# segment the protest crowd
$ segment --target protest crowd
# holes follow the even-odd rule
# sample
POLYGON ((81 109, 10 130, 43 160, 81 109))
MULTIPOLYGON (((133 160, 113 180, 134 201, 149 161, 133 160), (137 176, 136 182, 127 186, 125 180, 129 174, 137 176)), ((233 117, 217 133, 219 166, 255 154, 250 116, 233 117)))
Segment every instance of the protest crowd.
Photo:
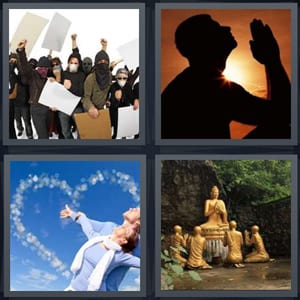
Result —
MULTIPOLYGON (((40 139, 58 138, 63 139, 80 139, 80 132, 77 125, 75 115, 85 113, 92 119, 96 119, 102 114, 102 110, 108 110, 109 114, 111 138, 114 139, 118 138, 118 108, 131 106, 134 111, 139 109, 139 84, 138 80, 139 72, 138 66, 135 70, 130 70, 124 61, 123 68, 115 68, 122 60, 111 61, 107 52, 107 39, 100 39, 100 51, 94 56, 94 61, 89 57, 82 58, 77 42, 77 34, 71 34, 72 49, 67 61, 67 66, 63 68, 60 57, 52 57, 51 49, 49 55, 38 58, 28 58, 26 54, 26 39, 20 41, 17 48, 9 54, 9 139, 16 139, 21 137, 31 139, 35 138, 40 139), (78 97, 79 101, 72 113, 68 114, 55 107, 50 107, 40 103, 40 97, 47 82, 56 82, 60 84, 72 94, 78 97)), ((137 134, 130 138, 138 138, 137 134)))

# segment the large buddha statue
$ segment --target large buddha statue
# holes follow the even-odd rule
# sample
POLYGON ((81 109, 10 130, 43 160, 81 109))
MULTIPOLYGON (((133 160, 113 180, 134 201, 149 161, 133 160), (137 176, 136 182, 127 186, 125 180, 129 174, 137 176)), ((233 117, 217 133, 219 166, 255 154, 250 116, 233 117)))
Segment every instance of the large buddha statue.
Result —
POLYGON ((202 234, 207 241, 207 260, 211 261, 213 257, 222 257, 223 261, 226 257, 227 253, 227 247, 224 247, 223 242, 225 232, 228 231, 229 227, 227 216, 227 212, 225 204, 223 200, 218 199, 219 195, 219 190, 217 186, 213 186, 211 190, 211 198, 206 200, 205 199, 204 215, 208 218, 207 222, 200 225, 202 230, 202 234))

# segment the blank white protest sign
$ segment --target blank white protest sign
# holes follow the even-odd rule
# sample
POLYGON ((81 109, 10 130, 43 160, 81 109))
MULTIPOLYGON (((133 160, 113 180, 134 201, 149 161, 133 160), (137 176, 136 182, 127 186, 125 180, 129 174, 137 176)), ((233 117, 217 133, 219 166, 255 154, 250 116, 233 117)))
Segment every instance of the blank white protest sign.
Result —
POLYGON ((123 107, 118 109, 118 123, 117 134, 117 138, 128 137, 133 136, 139 133, 139 109, 134 110, 132 106, 126 106, 128 107, 123 107))
POLYGON ((44 48, 60 52, 63 46, 66 36, 71 25, 71 23, 68 19, 61 15, 57 13, 55 13, 50 23, 43 42, 42 44, 42 48, 44 48))
POLYGON ((16 52, 16 50, 20 41, 26 39, 27 41, 26 48, 26 53, 28 58, 34 46, 42 31, 48 22, 48 19, 39 16, 31 13, 26 13, 20 22, 10 42, 10 48, 12 52, 16 52))
POLYGON ((76 96, 70 92, 61 84, 55 81, 51 82, 48 79, 43 89, 38 102, 46 106, 50 107, 54 107, 58 110, 63 112, 69 115, 71 115, 74 110, 79 102, 81 98, 81 97, 76 96))
POLYGON ((135 68, 139 66, 139 40, 137 39, 135 39, 131 41, 118 47, 117 49, 121 56, 124 62, 124 63, 130 70, 135 68))

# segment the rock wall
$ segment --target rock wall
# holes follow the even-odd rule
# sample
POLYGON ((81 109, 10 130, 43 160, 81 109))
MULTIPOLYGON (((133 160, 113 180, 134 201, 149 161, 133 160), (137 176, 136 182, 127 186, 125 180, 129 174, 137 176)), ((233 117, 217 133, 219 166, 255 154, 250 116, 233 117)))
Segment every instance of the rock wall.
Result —
POLYGON ((220 198, 224 193, 222 186, 217 178, 215 170, 210 161, 206 160, 199 161, 187 160, 166 160, 161 162, 161 223, 162 233, 167 234, 172 231, 173 226, 177 224, 182 226, 184 231, 191 231, 193 227, 207 221, 203 214, 205 199, 209 198, 212 186, 217 185, 220 190, 220 198))
POLYGON ((290 257, 291 249, 291 244, 290 199, 286 199, 268 204, 257 206, 240 205, 235 199, 231 199, 230 204, 226 201, 227 198, 222 185, 219 181, 215 170, 210 160, 165 160, 161 162, 161 231, 163 235, 168 235, 172 232, 173 226, 177 224, 182 226, 184 232, 191 232, 194 226, 204 223, 208 219, 204 217, 204 203, 210 196, 211 187, 217 185, 220 190, 220 199, 224 200, 228 211, 228 220, 236 220, 238 224, 238 230, 243 232, 246 228, 250 231, 252 225, 257 224, 260 228, 260 232, 264 240, 266 248, 270 255, 274 257, 284 256, 285 257, 290 257))
POLYGON ((255 224, 260 227, 260 232, 262 236, 267 250, 271 257, 290 257, 291 253, 291 206, 290 199, 282 199, 284 200, 258 206, 232 207, 232 212, 230 215, 230 219, 235 219, 238 223, 238 230, 243 231, 246 229, 250 231, 251 226, 255 224))

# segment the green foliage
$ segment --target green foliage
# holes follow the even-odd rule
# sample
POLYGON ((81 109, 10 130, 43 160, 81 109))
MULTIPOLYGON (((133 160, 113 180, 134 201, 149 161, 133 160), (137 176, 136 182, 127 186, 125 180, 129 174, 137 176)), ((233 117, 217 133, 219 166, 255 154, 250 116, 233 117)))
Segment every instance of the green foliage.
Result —
MULTIPOLYGON (((169 251, 166 249, 161 252, 161 289, 164 290, 173 290, 174 288, 174 280, 179 278, 183 278, 187 273, 191 278, 191 279, 196 281, 200 281, 201 279, 198 273, 194 271, 190 270, 189 271, 185 271, 178 260, 172 258, 170 255, 169 251)), ((179 250, 187 254, 187 251, 183 248, 179 250)))
POLYGON ((183 273, 183 269, 180 265, 174 264, 170 264, 170 267, 173 272, 178 276, 178 275, 182 275, 183 273))
POLYGON ((189 274, 192 279, 196 281, 201 281, 201 277, 200 276, 197 272, 191 270, 187 272, 189 273, 189 274))
POLYGON ((218 178, 222 184, 229 198, 239 202, 240 203, 251 203, 255 205, 274 201, 291 196, 291 160, 223 160, 221 161, 212 161, 216 169, 218 178))

